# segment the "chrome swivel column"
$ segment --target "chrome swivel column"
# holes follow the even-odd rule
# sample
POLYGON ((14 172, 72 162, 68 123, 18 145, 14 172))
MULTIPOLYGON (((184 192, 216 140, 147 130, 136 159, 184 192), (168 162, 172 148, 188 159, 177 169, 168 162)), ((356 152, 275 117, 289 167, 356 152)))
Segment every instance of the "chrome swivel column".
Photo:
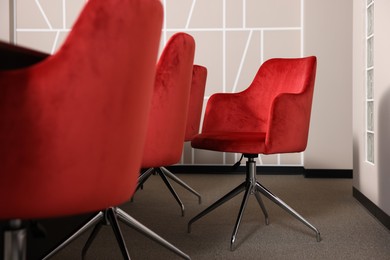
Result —
POLYGON ((243 155, 248 159, 246 166, 246 180, 213 204, 191 219, 188 224, 188 232, 191 232, 191 225, 196 221, 210 212, 223 204, 227 201, 233 198, 237 195, 243 191, 245 191, 238 215, 233 231, 231 238, 230 249, 234 251, 234 244, 235 244, 239 226, 248 200, 250 195, 254 194, 262 210, 265 217, 266 224, 268 225, 269 221, 268 218, 268 214, 259 193, 261 193, 273 202, 292 215, 311 229, 316 233, 318 243, 321 239, 319 231, 312 225, 295 211, 280 199, 273 194, 262 185, 256 180, 256 164, 255 159, 258 155, 248 154, 243 155))
POLYGON ((4 232, 4 248, 3 246, 4 253, 3 260, 26 260, 26 230, 22 224, 22 220, 18 219, 14 220, 10 220, 8 228, 4 232))

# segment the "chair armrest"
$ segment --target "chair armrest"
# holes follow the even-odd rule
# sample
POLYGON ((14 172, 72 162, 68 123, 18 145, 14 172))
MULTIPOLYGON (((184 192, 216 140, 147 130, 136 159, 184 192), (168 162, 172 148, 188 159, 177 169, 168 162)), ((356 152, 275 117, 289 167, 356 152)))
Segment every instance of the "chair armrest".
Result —
POLYGON ((237 93, 217 93, 212 95, 209 99, 206 106, 202 130, 203 133, 208 132, 222 131, 226 132, 259 131, 259 124, 264 123, 260 118, 254 107, 258 102, 253 102, 249 99, 255 99, 256 97, 248 95, 246 91, 244 91, 237 93))
POLYGON ((306 150, 309 129, 311 109, 312 97, 308 92, 299 94, 289 93, 282 93, 275 98, 271 107, 270 116, 267 132, 266 141, 267 153, 272 153, 276 152, 279 153, 300 152, 306 150))

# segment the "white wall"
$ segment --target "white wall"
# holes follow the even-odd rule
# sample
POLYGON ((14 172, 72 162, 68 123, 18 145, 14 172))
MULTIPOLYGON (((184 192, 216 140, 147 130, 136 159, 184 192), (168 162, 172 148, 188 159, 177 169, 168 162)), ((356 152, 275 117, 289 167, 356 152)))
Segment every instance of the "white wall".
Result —
POLYGON ((9 41, 9 36, 10 36, 9 32, 10 28, 9 23, 10 15, 9 10, 9 1, 1 0, 0 1, 0 40, 3 41, 9 41))
POLYGON ((354 171, 354 175, 353 186, 367 197, 381 209, 390 215, 390 138, 390 36, 389 32, 390 16, 388 15, 390 11, 390 1, 386 0, 375 0, 374 7, 374 119, 374 157, 374 165, 366 161, 365 129, 366 125, 365 98, 365 17, 366 0, 355 0, 353 9, 354 15, 354 20, 353 83, 353 118, 354 122, 353 127, 353 137, 354 157, 353 161, 354 171))
POLYGON ((351 66, 352 58, 352 0, 306 0, 305 5, 305 39, 304 44, 305 55, 316 55, 318 59, 317 75, 314 95, 312 116, 308 148, 305 153, 305 168, 328 169, 352 169, 352 70, 351 66))
MULTIPOLYGON (((162 0, 165 6, 165 19, 162 44, 175 32, 184 31, 194 36, 196 43, 196 53, 195 62, 206 66, 209 71, 206 92, 205 103, 210 95, 216 92, 234 92, 242 90, 248 86, 262 61, 272 57, 292 57, 314 55, 318 57, 318 66, 311 126, 308 147, 304 154, 292 154, 261 156, 261 163, 267 165, 302 165, 311 169, 352 169, 351 68, 351 42, 352 0, 281 0, 275 1, 257 0, 162 0)), ((64 1, 17 1, 17 43, 48 52, 54 52, 69 31, 85 0, 66 0, 64 1)), ((238 157, 233 154, 225 154, 191 149, 188 144, 185 144, 182 164, 233 164, 238 157)), ((2 4, 9 0, 0 0, 2 4)))

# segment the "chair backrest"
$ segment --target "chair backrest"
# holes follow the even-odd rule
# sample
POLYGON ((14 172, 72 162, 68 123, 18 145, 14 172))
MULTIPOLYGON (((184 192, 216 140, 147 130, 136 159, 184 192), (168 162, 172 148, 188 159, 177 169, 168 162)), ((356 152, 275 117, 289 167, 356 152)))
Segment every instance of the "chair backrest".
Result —
POLYGON ((179 162, 181 156, 186 127, 188 106, 190 93, 195 46, 195 41, 191 35, 184 33, 177 33, 171 37, 164 48, 157 65, 155 82, 151 112, 150 110, 149 120, 142 164, 143 168, 166 166, 179 162))
POLYGON ((255 78, 250 86, 247 90, 249 96, 256 96, 258 109, 257 108, 259 122, 264 122, 260 131, 266 132, 266 141, 267 153, 297 152, 302 151, 306 148, 308 137, 313 94, 316 72, 316 57, 312 56, 301 58, 277 58, 266 61, 260 68, 255 78))
POLYGON ((275 58, 267 60, 261 65, 250 86, 245 91, 247 96, 250 96, 257 101, 251 102, 254 106, 258 106, 256 110, 258 113, 259 121, 264 122, 261 126, 260 131, 267 132, 267 130, 269 123, 271 107, 274 101, 277 96, 284 93, 299 94, 306 94, 310 99, 306 106, 311 107, 311 100, 313 92, 316 69, 316 57, 308 57, 306 58, 275 58))
POLYGON ((185 137, 184 141, 191 141, 195 135, 199 133, 200 124, 202 112, 204 97, 207 75, 207 68, 203 66, 198 65, 194 65, 193 67, 191 89, 189 103, 189 107, 186 126, 185 137))
POLYGON ((18 70, 0 71, 0 193, 0 219, 50 217, 94 211, 117 205, 130 198, 137 184, 150 104, 163 16, 163 8, 159 0, 89 0, 79 16, 65 42, 55 54, 33 66, 18 70))

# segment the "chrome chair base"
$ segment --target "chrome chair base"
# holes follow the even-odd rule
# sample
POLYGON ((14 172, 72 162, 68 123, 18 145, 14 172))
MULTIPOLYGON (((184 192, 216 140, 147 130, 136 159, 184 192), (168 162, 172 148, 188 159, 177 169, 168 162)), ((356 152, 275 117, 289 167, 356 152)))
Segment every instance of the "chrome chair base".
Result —
POLYGON ((8 222, 8 227, 4 230, 3 245, 3 258, 1 259, 8 260, 26 260, 26 241, 27 233, 26 229, 23 225, 21 219, 13 219, 8 222))
POLYGON ((120 220, 128 226, 147 236, 148 237, 171 251, 185 259, 191 259, 189 256, 152 231, 133 218, 125 212, 119 208, 115 207, 112 207, 98 213, 70 237, 61 244, 51 252, 42 259, 44 260, 49 259, 63 248, 82 234, 91 227, 94 226, 94 228, 89 237, 82 251, 82 259, 85 259, 87 252, 93 241, 97 235, 103 225, 110 225, 112 228, 124 259, 130 259, 128 251, 119 226, 118 219, 120 220))
POLYGON ((201 195, 187 184, 167 169, 164 167, 159 167, 157 168, 150 168, 145 171, 139 178, 138 183, 137 190, 141 187, 152 174, 158 174, 162 179, 165 184, 168 188, 175 199, 181 208, 182 216, 184 216, 185 209, 184 205, 180 199, 178 195, 171 184, 170 183, 168 179, 169 178, 189 191, 199 198, 198 199, 199 204, 201 204, 201 195))
POLYGON ((191 219, 188 224, 188 232, 191 233, 191 225, 196 221, 202 217, 209 213, 229 200, 233 198, 242 192, 245 191, 236 222, 234 227, 232 236, 231 237, 230 248, 233 252, 238 231, 242 218, 244 212, 250 195, 255 195, 256 198, 262 210, 265 217, 265 221, 267 225, 269 224, 268 215, 267 211, 261 198, 260 193, 266 197, 300 221, 315 232, 317 241, 320 242, 321 238, 320 233, 316 227, 315 227, 289 206, 279 198, 272 193, 256 180, 256 164, 255 159, 258 155, 243 155, 248 158, 246 165, 247 169, 246 174, 246 180, 224 196, 211 205, 207 208, 191 219))

